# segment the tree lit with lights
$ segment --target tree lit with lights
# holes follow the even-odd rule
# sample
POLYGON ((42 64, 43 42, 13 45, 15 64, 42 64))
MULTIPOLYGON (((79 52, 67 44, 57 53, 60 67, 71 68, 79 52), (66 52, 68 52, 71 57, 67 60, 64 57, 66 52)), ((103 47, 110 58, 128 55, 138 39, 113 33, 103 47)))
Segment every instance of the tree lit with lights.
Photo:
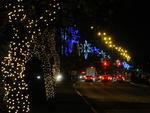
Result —
MULTIPOLYGON (((9 113, 25 113, 30 112, 30 103, 28 91, 28 85, 25 79, 26 74, 25 76, 24 72, 26 68, 25 67, 26 64, 30 58, 34 55, 36 55, 43 63, 43 67, 45 84, 46 94, 47 98, 54 97, 54 84, 53 75, 52 71, 48 65, 51 65, 48 54, 50 54, 51 54, 54 49, 55 51, 55 45, 54 38, 54 33, 51 33, 50 37, 50 41, 54 43, 50 46, 50 50, 46 50, 46 46, 42 45, 44 43, 40 42, 41 44, 39 48, 39 39, 43 37, 44 28, 52 28, 52 26, 54 22, 56 13, 60 9, 60 5, 57 0, 53 0, 49 2, 47 9, 45 10, 43 15, 36 19, 34 19, 30 18, 30 17, 25 10, 24 1, 22 0, 14 0, 9 3, 6 3, 6 8, 7 8, 9 12, 8 13, 9 22, 11 26, 12 30, 12 41, 10 41, 9 47, 8 56, 4 58, 4 60, 2 63, 2 69, 4 80, 3 79, 4 84, 5 94, 4 100, 9 113), (48 55, 45 56, 41 56, 45 54, 44 53, 48 55)), ((54 53, 53 51, 55 61, 58 60, 56 52, 54 53)), ((56 65, 54 64, 53 68, 56 68, 59 63, 56 63, 56 65)))

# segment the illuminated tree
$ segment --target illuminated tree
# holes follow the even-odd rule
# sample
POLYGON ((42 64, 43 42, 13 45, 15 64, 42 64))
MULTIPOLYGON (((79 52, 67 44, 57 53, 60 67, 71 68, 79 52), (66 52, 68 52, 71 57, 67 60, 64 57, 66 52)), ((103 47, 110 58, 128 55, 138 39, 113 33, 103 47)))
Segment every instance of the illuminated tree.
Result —
MULTIPOLYGON (((39 16, 36 12, 34 16, 25 9, 27 9, 24 4, 26 3, 26 1, 20 0, 12 0, 14 1, 9 1, 6 6, 8 10, 8 15, 10 27, 12 28, 10 35, 13 38, 10 42, 9 47, 8 56, 4 58, 4 60, 2 63, 2 69, 4 80, 3 79, 4 84, 5 94, 4 100, 8 109, 8 112, 13 113, 26 113, 30 111, 30 103, 28 89, 28 85, 26 81, 25 80, 25 76, 24 72, 26 68, 25 67, 25 66, 29 59, 31 59, 33 55, 35 55, 42 61, 43 65, 44 76, 46 93, 47 99, 49 98, 53 98, 54 96, 54 81, 53 76, 56 71, 58 71, 59 65, 59 58, 55 49, 55 40, 54 42, 55 32, 54 25, 57 11, 60 9, 60 5, 57 0, 53 0, 46 2, 45 2, 47 6, 40 10, 41 12, 39 16), (53 59, 54 63, 52 63, 50 59, 53 59), (49 31, 45 31, 46 28, 49 31), (49 42, 50 46, 49 44, 45 42, 49 42), (52 65, 50 69, 50 64, 52 65), (57 61, 58 59, 58 62, 54 62, 57 61)), ((38 3, 38 1, 36 0, 34 2, 38 3)))

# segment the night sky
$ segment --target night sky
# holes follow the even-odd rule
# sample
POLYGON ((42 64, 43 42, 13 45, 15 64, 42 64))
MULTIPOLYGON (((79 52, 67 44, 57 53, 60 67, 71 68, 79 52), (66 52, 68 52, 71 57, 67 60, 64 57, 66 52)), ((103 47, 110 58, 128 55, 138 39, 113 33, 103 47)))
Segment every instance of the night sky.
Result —
POLYGON ((118 6, 115 10, 113 14, 111 14, 109 18, 107 23, 109 27, 110 31, 113 35, 115 39, 125 46, 131 53, 131 54, 136 62, 139 62, 150 61, 150 55, 149 48, 150 50, 149 41, 149 27, 150 23, 149 18, 149 4, 147 0, 122 0, 118 6))
POLYGON ((150 62, 150 55, 149 48, 150 50, 149 43, 149 27, 150 23, 149 14, 150 9, 149 2, 148 0, 86 0, 87 5, 80 6, 80 11, 89 10, 89 11, 85 17, 81 14, 76 17, 81 19, 83 20, 79 23, 85 26, 82 28, 86 35, 85 34, 85 38, 89 36, 87 28, 89 28, 91 24, 92 25, 96 27, 98 26, 100 30, 104 30, 105 31, 112 36, 113 40, 114 40, 120 45, 127 49, 130 53, 132 57, 133 61, 133 62, 140 63, 150 62), (90 12, 90 8, 92 9, 91 14, 90 12))
MULTIPOLYGON (((115 41, 119 42, 122 46, 126 48, 131 52, 131 56, 133 57, 134 61, 139 62, 150 62, 150 55, 149 48, 150 50, 149 43, 149 25, 150 23, 149 14, 150 7, 148 2, 150 2, 147 0, 86 0, 90 5, 90 1, 93 6, 90 8, 96 9, 94 15, 90 21, 94 21, 97 25, 101 27, 112 36, 115 41), (103 3, 106 5, 101 4, 102 1, 107 3, 103 3)), ((2 18, 6 16, 0 10, 0 20, 2 21, 2 18)), ((84 7, 84 10, 86 10, 86 7, 84 7)), ((4 22, 0 23, 1 26, 3 23, 4 22)), ((0 30, 3 30, 2 27, 0 30)), ((80 0, 81 3, 82 0, 80 0)), ((86 21, 85 18, 84 21, 86 21)), ((87 21, 89 21, 88 18, 87 21)))

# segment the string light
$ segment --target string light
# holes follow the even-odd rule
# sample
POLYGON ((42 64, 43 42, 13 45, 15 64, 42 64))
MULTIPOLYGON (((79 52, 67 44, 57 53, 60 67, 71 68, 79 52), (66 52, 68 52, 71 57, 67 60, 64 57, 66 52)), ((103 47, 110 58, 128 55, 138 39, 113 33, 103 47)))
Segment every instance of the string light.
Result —
POLYGON ((92 54, 102 58, 103 60, 103 58, 107 58, 110 59, 110 55, 109 55, 105 52, 104 51, 99 49, 99 48, 92 46, 92 44, 87 42, 85 39, 84 44, 80 44, 81 48, 80 46, 81 50, 81 54, 83 54, 85 59, 87 59, 90 54, 92 54))
POLYGON ((114 42, 113 42, 111 37, 107 36, 105 32, 104 33, 98 32, 98 36, 101 36, 104 42, 108 47, 113 49, 117 51, 121 56, 123 56, 124 59, 126 59, 126 61, 130 61, 131 59, 130 54, 129 56, 128 51, 119 46, 118 47, 115 43, 114 45, 114 42))
POLYGON ((41 51, 37 49, 39 44, 40 44, 40 41, 38 41, 42 36, 42 32, 44 32, 40 28, 41 23, 49 26, 49 25, 53 24, 52 21, 54 22, 55 14, 56 16, 57 9, 60 9, 60 7, 56 0, 51 0, 48 8, 45 12, 47 13, 38 19, 34 20, 31 20, 25 12, 23 0, 13 0, 13 1, 5 6, 8 10, 12 10, 8 12, 8 16, 9 22, 11 25, 13 32, 12 40, 9 45, 9 49, 8 56, 4 58, 4 60, 2 63, 2 67, 1 69, 3 74, 4 80, 3 79, 5 93, 4 100, 9 113, 26 113, 30 112, 30 103, 28 91, 28 84, 26 83, 25 76, 24 72, 26 68, 25 66, 28 61, 32 56, 33 55, 35 55, 36 51, 39 52, 38 57, 43 63, 43 66, 45 85, 47 99, 51 97, 51 98, 54 97, 54 88, 55 82, 53 78, 53 75, 57 72, 59 72, 59 68, 60 63, 59 61, 59 57, 56 51, 54 46, 55 46, 54 35, 52 37, 52 35, 56 31, 52 31, 48 38, 52 41, 50 47, 50 52, 48 56, 46 53, 46 48, 45 51, 45 55, 42 50, 42 46, 40 45, 40 47, 41 51), (52 66, 52 70, 50 67, 50 58, 53 57, 55 63, 52 66), (36 49, 32 49, 31 46, 37 47, 36 48, 36 49), (52 7, 50 4, 53 4, 52 7), (41 56, 44 55, 44 57, 41 56))

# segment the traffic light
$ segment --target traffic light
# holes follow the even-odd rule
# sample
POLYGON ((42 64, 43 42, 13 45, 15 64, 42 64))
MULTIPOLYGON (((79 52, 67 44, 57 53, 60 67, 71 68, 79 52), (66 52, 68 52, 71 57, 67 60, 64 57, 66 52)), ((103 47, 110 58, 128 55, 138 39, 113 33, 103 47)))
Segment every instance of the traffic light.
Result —
POLYGON ((103 62, 104 66, 107 66, 109 64, 105 61, 103 62))
POLYGON ((102 63, 104 67, 105 67, 109 66, 109 62, 105 60, 102 62, 102 63))

